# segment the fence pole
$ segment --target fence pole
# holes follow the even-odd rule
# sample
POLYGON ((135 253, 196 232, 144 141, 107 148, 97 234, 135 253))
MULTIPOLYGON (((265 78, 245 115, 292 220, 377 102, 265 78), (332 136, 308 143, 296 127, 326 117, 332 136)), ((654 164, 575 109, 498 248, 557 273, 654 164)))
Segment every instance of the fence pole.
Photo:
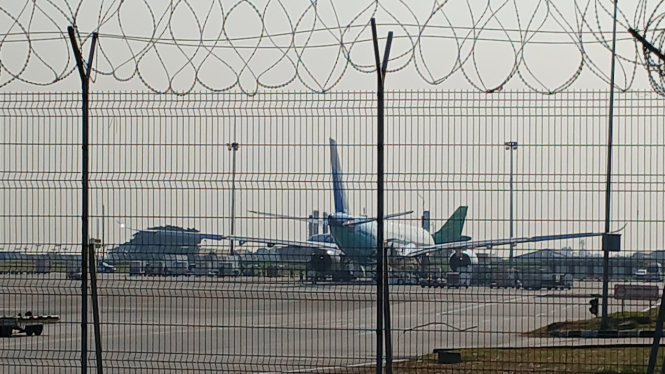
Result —
MULTIPOLYGON (((393 354, 392 345, 391 313, 390 304, 389 279, 390 263, 390 258, 385 245, 383 249, 386 260, 384 264, 384 327, 386 359, 386 374, 392 374, 392 352, 393 354)), ((382 101, 386 98, 383 94, 385 91, 385 78, 393 35, 393 33, 389 32, 385 48, 381 70, 382 90, 382 101)), ((383 169, 384 160, 384 151, 383 153, 385 123, 384 122, 384 113, 385 103, 382 102, 381 131, 381 136, 380 140, 382 148, 382 153, 380 158, 383 169)), ((380 187, 383 189, 383 179, 380 187)), ((380 230, 383 232, 383 223, 380 230)), ((381 216, 383 221, 383 213, 381 216)), ((381 174, 383 177, 383 170, 381 174)))
POLYGON ((377 305, 377 339, 376 374, 382 374, 383 370, 383 298, 384 294, 383 283, 383 267, 384 255, 383 250, 384 246, 383 239, 383 138, 383 82, 380 69, 380 58, 379 53, 375 19, 371 18, 371 25, 376 66, 378 78, 377 81, 377 105, 378 127, 377 132, 378 136, 377 151, 377 242, 376 261, 377 305))
MULTIPOLYGON (((607 177, 606 188, 606 204, 605 227, 605 234, 610 233, 610 218, 611 196, 611 181, 613 126, 614 95, 615 77, 616 43, 616 21, 618 0, 614 0, 614 14, 613 35, 610 91, 609 110, 608 143, 607 177)), ((607 330, 609 327, 608 313, 609 263, 609 250, 605 246, 606 240, 603 240, 603 250, 604 254, 603 263, 602 311, 601 324, 601 330, 607 330)))
POLYGON ((90 283, 92 304, 93 308, 93 324, 95 340, 95 354, 96 358, 97 374, 103 374, 102 347, 101 340, 100 317, 97 288, 96 263, 95 246, 101 244, 101 242, 93 238, 88 246, 89 250, 89 255, 88 257, 89 261, 90 283))
MULTIPOLYGON (((665 317, 665 286, 663 290, 658 314, 654 333, 654 337, 651 351, 648 364, 647 374, 653 374, 655 369, 656 363, 663 326, 663 321, 665 317)), ((662 370, 665 370, 665 361, 663 364, 662 370)))
MULTIPOLYGON (((650 355, 647 372, 649 374, 653 374, 655 369, 656 362, 659 349, 660 339, 662 335, 663 321, 665 317, 665 288, 664 286, 659 311, 657 318, 656 327, 654 333, 654 338, 650 355)), ((640 42, 642 43, 645 49, 650 51, 655 54, 661 61, 665 62, 665 55, 656 48, 636 31, 633 29, 628 29, 629 33, 640 42)), ((665 374, 665 360, 661 368, 661 373, 665 374)))
POLYGON ((81 296, 82 300, 81 309, 82 316, 81 325, 81 374, 87 373, 87 320, 88 308, 87 299, 88 295, 87 291, 88 253, 87 248, 89 240, 88 233, 89 203, 89 184, 88 177, 89 153, 89 80, 94 53, 98 37, 96 32, 92 34, 92 39, 87 66, 85 66, 82 57, 76 38, 74 26, 68 26, 68 33, 76 61, 82 85, 82 200, 82 211, 81 215, 82 223, 81 270, 81 296))
POLYGON ((379 55, 378 40, 375 19, 371 18, 371 22, 375 59, 377 75, 377 373, 381 374, 383 361, 382 352, 383 340, 385 336, 386 360, 386 374, 392 374, 392 349, 389 286, 389 260, 384 241, 384 85, 393 33, 389 32, 382 63, 379 55))

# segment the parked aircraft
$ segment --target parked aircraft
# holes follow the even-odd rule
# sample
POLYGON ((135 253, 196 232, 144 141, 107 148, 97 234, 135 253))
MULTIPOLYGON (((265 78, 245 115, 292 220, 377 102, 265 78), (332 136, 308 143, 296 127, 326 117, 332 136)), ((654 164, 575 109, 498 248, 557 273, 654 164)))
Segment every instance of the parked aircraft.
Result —
MULTIPOLYGON (((200 237, 217 240, 233 240, 241 243, 248 242, 264 243, 269 246, 284 245, 326 250, 332 256, 338 256, 342 254, 349 260, 362 265, 371 265, 375 263, 377 243, 377 225, 376 218, 353 215, 349 209, 346 191, 344 187, 343 175, 335 140, 330 139, 331 159, 335 212, 326 217, 334 243, 275 239, 225 235, 194 234, 200 237)), ((384 236, 390 258, 398 260, 403 259, 416 259, 422 256, 441 251, 455 251, 450 260, 456 255, 464 259, 468 258, 471 264, 477 263, 477 257, 473 251, 474 248, 488 248, 505 245, 601 236, 604 233, 582 233, 473 241, 469 237, 461 235, 467 207, 460 207, 443 228, 433 235, 419 227, 394 222, 390 220, 413 212, 405 212, 386 215, 384 225, 384 236)), ((269 213, 254 212, 266 216, 302 220, 309 220, 309 218, 293 217, 269 213)))
MULTIPOLYGON (((395 258, 414 258, 440 251, 454 251, 461 257, 467 255, 472 265, 478 262, 477 257, 472 249, 477 248, 487 248, 506 245, 588 237, 602 236, 602 233, 583 233, 515 238, 472 241, 470 237, 461 235, 467 208, 461 206, 445 226, 434 235, 419 227, 392 222, 390 219, 412 213, 408 212, 385 215, 384 236, 390 257, 395 258)), ((331 159, 335 212, 326 217, 335 243, 267 239, 235 236, 226 236, 227 239, 264 243, 270 245, 286 245, 328 249, 333 252, 339 250, 352 261, 365 265, 375 263, 377 245, 376 241, 377 227, 376 218, 354 215, 350 212, 336 143, 335 139, 330 139, 331 159)), ((292 217, 268 213, 258 213, 267 216, 293 219, 308 220, 308 218, 292 217)))

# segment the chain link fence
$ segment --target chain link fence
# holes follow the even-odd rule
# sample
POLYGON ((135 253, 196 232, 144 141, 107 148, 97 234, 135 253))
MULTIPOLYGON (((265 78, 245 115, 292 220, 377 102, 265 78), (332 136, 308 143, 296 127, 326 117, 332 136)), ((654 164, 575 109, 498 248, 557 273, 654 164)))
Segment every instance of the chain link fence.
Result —
MULTIPOLYGON (((90 173, 90 236, 99 240, 96 258, 104 370, 111 373, 184 372, 372 372, 376 353, 376 288, 372 246, 376 231, 376 106, 374 92, 232 94, 193 94, 182 96, 119 92, 91 94, 90 173)), ((396 372, 531 372, 535 370, 586 372, 645 370, 662 281, 661 265, 665 259, 663 220, 664 145, 663 98, 647 91, 616 94, 611 228, 622 229, 621 250, 610 258, 611 290, 619 292, 610 302, 612 338, 598 338, 599 319, 589 312, 602 287, 601 238, 592 236, 515 244, 510 259, 510 245, 493 245, 489 240, 516 238, 602 232, 605 210, 608 92, 574 91, 548 96, 530 92, 407 91, 386 93, 385 212, 396 216, 386 220, 391 305, 392 349, 396 372), (435 349, 461 353, 462 362, 440 367, 435 349), (462 251, 445 243, 485 243, 462 251)), ((2 93, 0 110, 1 194, 0 287, 3 336, 0 340, 0 372, 57 373, 81 372, 81 161, 80 98, 79 94, 2 93)), ((97 359, 91 327, 87 359, 92 373, 97 359)))

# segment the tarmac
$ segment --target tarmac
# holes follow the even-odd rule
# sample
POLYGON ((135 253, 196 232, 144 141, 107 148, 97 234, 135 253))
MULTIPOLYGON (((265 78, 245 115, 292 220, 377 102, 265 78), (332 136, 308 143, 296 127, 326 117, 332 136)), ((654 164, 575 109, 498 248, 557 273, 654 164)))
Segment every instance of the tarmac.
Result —
MULTIPOLYGON (((130 277, 123 274, 99 274, 99 286, 103 358, 105 373, 248 372, 305 372, 319 369, 370 365, 375 361, 376 289, 368 283, 302 285, 296 278, 239 277, 235 278, 181 277, 130 277)), ((475 287, 457 289, 423 288, 411 285, 391 286, 391 316, 393 355, 398 360, 430 353, 435 349, 531 347, 591 344, 589 338, 529 338, 522 334, 554 322, 591 318, 587 295, 600 294, 601 282, 577 282, 571 291, 532 291, 475 287)), ((16 372, 80 373, 81 319, 80 281, 66 280, 63 273, 0 275, 1 314, 12 315, 30 310, 35 314, 58 314, 62 320, 59 324, 46 326, 42 335, 29 337, 15 333, 13 337, 0 339, 0 371, 5 372, 12 366, 16 372)), ((649 343, 650 338, 597 339, 598 344, 649 343)), ((89 367, 95 367, 93 328, 89 325, 89 367)), ((632 302, 625 305, 625 310, 647 310, 649 302, 632 302)), ((610 312, 621 310, 620 302, 612 301, 610 312)), ((88 320, 92 324, 92 303, 88 320)))

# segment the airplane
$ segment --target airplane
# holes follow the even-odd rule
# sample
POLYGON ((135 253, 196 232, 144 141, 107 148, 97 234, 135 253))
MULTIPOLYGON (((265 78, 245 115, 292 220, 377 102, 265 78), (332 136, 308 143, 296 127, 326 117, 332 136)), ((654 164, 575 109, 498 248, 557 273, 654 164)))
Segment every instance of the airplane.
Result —
MULTIPOLYGON (((451 265, 458 264, 458 270, 462 270, 469 265, 478 264, 478 259, 473 249, 478 248, 489 248, 506 245, 602 236, 604 233, 581 233, 472 241, 470 237, 460 235, 468 207, 460 207, 452 217, 463 219, 449 220, 450 226, 445 226, 433 235, 423 228, 392 222, 391 219, 412 213, 412 211, 386 215, 384 225, 384 238, 390 259, 396 260, 413 259, 417 260, 436 252, 445 251, 454 251, 450 258, 451 265)), ((349 208, 336 141, 330 138, 330 146, 335 212, 328 216, 327 220, 334 243, 322 241, 302 241, 249 237, 234 235, 214 235, 197 233, 192 235, 215 240, 233 240, 241 243, 252 242, 265 244, 271 247, 278 245, 311 248, 317 250, 324 250, 331 256, 343 255, 351 261, 364 266, 373 266, 376 262, 377 238, 377 225, 376 218, 353 215, 349 208)), ((266 216, 307 221, 311 218, 294 217, 270 213, 252 212, 266 216)))
MULTIPOLYGON (((384 238, 390 259, 417 259, 439 251, 454 251, 450 259, 454 271, 479 262, 473 248, 488 248, 505 245, 600 236, 604 233, 583 233, 504 239, 496 239, 472 241, 470 237, 460 235, 468 207, 459 207, 445 226, 433 235, 423 228, 391 222, 390 219, 412 213, 406 212, 386 215, 384 225, 384 238)), ((331 138, 330 143, 335 212, 328 216, 327 220, 334 243, 265 239, 235 236, 227 236, 227 239, 268 244, 269 246, 284 245, 327 249, 331 255, 338 255, 340 250, 350 261, 366 266, 375 264, 377 244, 376 242, 377 226, 376 218, 370 218, 363 216, 355 216, 350 212, 343 178, 343 174, 335 140, 331 138)), ((302 220, 309 220, 309 218, 293 217, 269 213, 253 212, 266 216, 302 220)))
MULTIPOLYGON (((333 237, 330 233, 312 235, 308 240, 315 247, 289 246, 280 247, 280 250, 288 253, 288 257, 291 261, 304 262, 308 263, 308 269, 316 272, 316 276, 322 278, 330 277, 334 281, 349 281, 356 277, 354 275, 355 271, 364 272, 367 264, 360 265, 358 259, 352 263, 359 266, 351 266, 351 260, 342 250, 329 248, 327 249, 317 245, 316 243, 331 243, 336 245, 333 237)), ((461 235, 468 207, 464 206, 460 206, 453 214, 432 237, 437 244, 459 241, 463 241, 470 240, 470 237, 461 235)), ((298 217, 292 217, 249 211, 256 214, 264 214, 276 218, 288 218, 301 220, 305 220, 298 217)), ((308 218, 309 222, 320 219, 308 218)), ((313 277, 312 281, 317 281, 313 277)))

